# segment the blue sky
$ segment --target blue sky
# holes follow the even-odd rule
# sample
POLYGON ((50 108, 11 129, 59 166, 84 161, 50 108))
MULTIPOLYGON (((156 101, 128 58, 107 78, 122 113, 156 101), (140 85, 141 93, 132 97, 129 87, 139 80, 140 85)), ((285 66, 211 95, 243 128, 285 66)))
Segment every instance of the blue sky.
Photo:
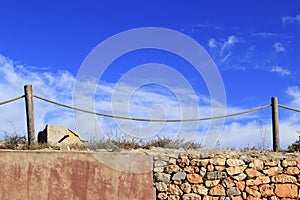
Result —
MULTIPOLYGON (((83 61, 96 46, 110 37, 127 30, 144 27, 158 27, 172 29, 188 36, 199 43, 214 61, 222 77, 226 94, 226 104, 222 106, 230 113, 268 104, 272 96, 277 96, 281 104, 300 108, 299 68, 300 58, 299 54, 300 38, 300 2, 295 0, 287 1, 170 1, 62 1, 12 1, 0 2, 0 22, 1 26, 0 37, 0 101, 21 95, 24 84, 33 84, 36 94, 64 103, 73 104, 73 93, 76 77, 83 61)), ((126 54, 113 62, 98 83, 94 109, 100 112, 127 115, 129 109, 130 116, 180 118, 182 113, 187 113, 184 117, 205 117, 211 114, 210 109, 209 92, 204 81, 188 62, 171 53, 153 49, 147 49, 126 54), (134 92, 129 84, 119 81, 125 74, 136 66, 147 63, 161 63, 175 69, 188 80, 195 94, 184 93, 179 83, 172 90, 153 84, 143 86, 134 92), (111 103, 116 83, 121 83, 123 92, 116 93, 118 98, 123 98, 130 93, 129 100, 123 101, 116 100, 116 105, 111 103), (195 97, 201 111, 199 115, 193 115, 194 105, 190 103, 195 97), (185 96, 183 105, 179 105, 176 92, 185 96)), ((244 147, 258 145, 271 147, 270 110, 268 109, 253 114, 227 119, 218 140, 219 147, 244 147)), ((78 128, 73 113, 36 100, 36 130, 41 130, 48 123, 62 124, 71 128, 78 128)), ((1 107, 5 115, 0 116, 1 132, 26 132, 23 114, 23 102, 1 107), (9 112, 14 108, 16 112, 9 112)), ((300 114, 280 110, 281 143, 284 148, 299 137, 296 131, 300 129, 300 114)), ((208 127, 210 122, 200 122, 199 124, 191 123, 166 125, 159 134, 164 135, 171 135, 176 132, 175 137, 183 137, 203 141, 201 130, 208 127), (181 127, 180 131, 174 131, 175 127, 181 127)), ((115 122, 100 118, 95 119, 83 115, 78 117, 85 126, 80 131, 86 138, 99 136, 93 132, 104 134, 118 130, 115 122)), ((138 132, 146 132, 145 129, 153 133, 161 129, 161 125, 148 126, 139 122, 129 125, 123 121, 118 123, 127 131, 133 130, 132 126, 137 126, 134 136, 140 136, 138 132)))

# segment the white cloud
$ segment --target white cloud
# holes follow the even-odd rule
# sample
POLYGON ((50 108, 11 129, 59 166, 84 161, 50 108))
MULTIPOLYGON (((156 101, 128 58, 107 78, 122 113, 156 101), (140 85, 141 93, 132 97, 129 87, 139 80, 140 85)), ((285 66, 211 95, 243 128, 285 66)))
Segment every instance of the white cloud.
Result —
MULTIPOLYGON (((168 95, 163 91, 158 92, 154 89, 145 87, 135 91, 129 98, 127 93, 133 90, 130 85, 123 83, 118 90, 118 94, 112 102, 112 96, 115 92, 115 85, 111 83, 102 83, 97 88, 96 95, 94 99, 95 103, 93 109, 99 112, 106 113, 110 113, 125 116, 148 118, 160 118, 177 119, 181 117, 185 118, 206 117, 211 115, 210 98, 206 96, 198 96, 187 94, 183 88, 177 88, 173 92, 181 95, 184 99, 179 103, 175 96, 168 95), (200 113, 195 112, 198 108, 188 102, 195 101, 200 103, 200 113)), ((28 84, 33 84, 35 94, 43 97, 63 103, 68 105, 72 105, 73 86, 75 82, 74 76, 66 71, 51 72, 47 71, 35 71, 39 68, 30 68, 24 65, 17 65, 10 59, 0 55, 0 102, 23 94, 23 85, 28 84)), ((108 136, 114 132, 118 132, 122 129, 130 131, 132 136, 143 137, 147 137, 162 129, 162 134, 201 142, 204 140, 206 132, 212 121, 205 121, 186 123, 182 123, 156 124, 144 122, 136 122, 121 120, 116 121, 110 118, 100 117, 81 113, 76 117, 83 124, 85 129, 80 131, 85 139, 99 137, 104 135, 108 136), (119 128, 115 125, 119 123, 119 128)), ((261 130, 258 124, 257 120, 262 118, 259 112, 233 117, 228 119, 220 138, 221 147, 232 147, 239 148, 261 144, 261 130)), ((74 113, 66 109, 35 99, 36 132, 42 130, 46 123, 59 124, 75 130, 78 127, 73 118, 74 113)), ((11 133, 15 131, 22 134, 26 133, 24 101, 20 100, 0 107, 1 112, 0 119, 0 133, 6 132, 11 133)), ((296 131, 300 129, 299 121, 300 117, 291 116, 287 119, 281 119, 280 127, 281 133, 281 143, 284 148, 297 139, 297 135, 296 131)), ((289 87, 287 93, 292 99, 292 103, 300 106, 300 91, 298 87, 289 87)), ((244 107, 227 106, 227 113, 233 113, 248 109, 244 107)), ((270 133, 271 129, 269 125, 266 125, 266 144, 271 145, 270 133)), ((81 99, 81 105, 83 109, 87 100, 81 99)), ((92 98, 91 94, 85 94, 86 99, 92 98)), ((270 123, 270 119, 267 119, 265 125, 270 123)), ((85 87, 90 87, 87 82, 85 87)), ((221 107, 225 105, 218 105, 221 107)))
POLYGON ((212 56, 218 61, 222 64, 228 61, 232 56, 232 49, 236 43, 240 42, 238 38, 236 36, 232 35, 231 35, 226 39, 222 39, 216 40, 215 38, 211 38, 209 39, 207 44, 210 49, 212 56))
POLYGON ((289 96, 293 98, 293 100, 291 104, 294 106, 300 106, 300 88, 297 86, 292 86, 288 87, 288 88, 286 92, 289 96))
POLYGON ((273 46, 275 48, 276 52, 279 52, 277 53, 281 52, 285 52, 285 47, 284 49, 283 45, 279 42, 275 43, 273 46))
POLYGON ((210 38, 212 39, 209 39, 208 44, 208 46, 212 49, 217 47, 217 43, 215 39, 214 38, 210 38))
MULTIPOLYGON (((59 71, 54 74, 49 72, 35 70, 39 68, 32 68, 27 66, 15 64, 11 59, 0 55, 0 101, 4 101, 24 94, 23 86, 27 84, 32 84, 33 86, 34 94, 50 99, 71 105, 72 100, 71 97, 72 89, 75 79, 68 71, 59 71)), ((23 98, 19 101, 0 106, 1 113, 5 113, 0 116, 0 133, 6 132, 9 133, 16 132, 20 134, 25 134, 26 132, 25 117, 24 102, 23 98)), ((51 122, 48 116, 60 112, 60 113, 65 112, 65 110, 56 106, 42 102, 38 100, 35 100, 35 116, 36 114, 35 122, 36 132, 43 129, 46 122, 51 122)), ((75 127, 66 122, 66 126, 75 127)), ((60 123, 65 124, 62 120, 60 123)))
POLYGON ((282 17, 282 22, 284 25, 287 24, 299 24, 300 26, 300 14, 299 14, 295 16, 288 16, 282 17))
POLYGON ((290 75, 290 71, 287 69, 285 69, 279 66, 275 66, 273 67, 272 67, 270 71, 273 72, 275 72, 283 76, 290 75))
POLYGON ((230 35, 224 43, 223 43, 220 53, 222 55, 224 55, 224 51, 229 50, 230 50, 232 46, 238 42, 238 40, 236 36, 232 35, 231 36, 230 35))

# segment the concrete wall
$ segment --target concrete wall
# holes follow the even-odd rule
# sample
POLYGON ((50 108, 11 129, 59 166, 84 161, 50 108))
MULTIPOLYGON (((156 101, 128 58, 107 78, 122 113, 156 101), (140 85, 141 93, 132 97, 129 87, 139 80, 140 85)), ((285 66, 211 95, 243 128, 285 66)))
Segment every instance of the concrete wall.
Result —
POLYGON ((131 200, 142 200, 155 199, 155 192, 153 187, 152 170, 152 157, 134 153, 112 153, 106 152, 100 153, 78 152, 36 151, 0 151, 0 200, 25 199, 39 200, 48 199, 61 199, 59 200, 79 199, 120 200, 118 199, 131 200))

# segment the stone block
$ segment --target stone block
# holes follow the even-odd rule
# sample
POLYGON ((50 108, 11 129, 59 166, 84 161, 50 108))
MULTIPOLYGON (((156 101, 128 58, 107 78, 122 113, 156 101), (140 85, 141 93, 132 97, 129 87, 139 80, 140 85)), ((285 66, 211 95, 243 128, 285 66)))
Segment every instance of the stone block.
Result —
POLYGON ((190 193, 192 194, 187 194, 183 195, 182 199, 185 200, 201 200, 201 196, 196 194, 190 193))
POLYGON ((208 189, 203 185, 193 185, 192 188, 193 192, 197 194, 203 195, 207 195, 208 193, 208 189))
POLYGON ((214 171, 212 172, 207 172, 206 175, 206 179, 209 180, 218 180, 223 179, 227 177, 227 173, 226 172, 214 171))
POLYGON ((199 183, 203 183, 203 179, 202 176, 201 176, 198 174, 188 174, 187 177, 188 182, 196 184, 199 183))
POLYGON ((294 184, 276 184, 275 187, 275 195, 282 198, 297 198, 298 196, 298 186, 294 184))
POLYGON ((236 187, 230 187, 230 188, 226 190, 227 196, 233 197, 231 196, 237 196, 241 195, 241 194, 240 190, 236 187))
POLYGON ((236 166, 240 166, 245 165, 244 161, 239 159, 228 159, 226 162, 228 166, 232 167, 236 166))
POLYGON ((184 171, 180 171, 176 173, 175 173, 172 178, 172 180, 184 180, 186 177, 186 173, 184 171))
POLYGON ((84 141, 80 138, 80 133, 73 130, 71 130, 63 126, 55 125, 49 125, 51 124, 47 125, 46 126, 44 130, 39 132, 38 135, 38 143, 47 143, 51 145, 56 145, 61 146, 59 145, 65 144, 69 145, 71 144, 84 145, 84 141))
POLYGON ((220 184, 219 184, 214 187, 210 189, 209 194, 209 195, 218 196, 226 196, 226 193, 224 187, 220 184))

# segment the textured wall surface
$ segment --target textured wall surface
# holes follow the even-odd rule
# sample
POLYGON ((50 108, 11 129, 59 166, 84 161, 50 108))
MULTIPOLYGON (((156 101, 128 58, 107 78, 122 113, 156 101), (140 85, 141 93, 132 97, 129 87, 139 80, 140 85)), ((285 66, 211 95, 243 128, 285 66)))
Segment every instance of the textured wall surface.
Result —
POLYGON ((278 153, 266 152, 262 153, 253 151, 243 152, 224 150, 203 150, 191 151, 153 148, 149 150, 131 150, 135 152, 100 152, 94 153, 86 152, 36 151, 0 151, 0 199, 74 199, 135 200, 141 199, 146 200, 158 199, 179 200, 224 200, 261 199, 265 200, 286 199, 299 199, 300 173, 300 154, 278 153))
POLYGON ((152 162, 152 158, 143 154, 129 153, 111 153, 107 152, 99 153, 80 152, 36 151, 0 151, 0 200, 25 199, 39 200, 48 199, 86 199, 117 200, 121 199, 126 200, 131 199, 142 200, 155 199, 155 191, 153 187, 152 162))
POLYGON ((286 199, 299 199, 300 171, 300 154, 276 153, 269 152, 261 153, 257 152, 219 151, 214 151, 202 151, 175 153, 171 151, 167 151, 154 154, 154 177, 157 194, 157 199, 180 200, 178 199, 189 200, 224 200, 261 199, 265 200, 286 199))

